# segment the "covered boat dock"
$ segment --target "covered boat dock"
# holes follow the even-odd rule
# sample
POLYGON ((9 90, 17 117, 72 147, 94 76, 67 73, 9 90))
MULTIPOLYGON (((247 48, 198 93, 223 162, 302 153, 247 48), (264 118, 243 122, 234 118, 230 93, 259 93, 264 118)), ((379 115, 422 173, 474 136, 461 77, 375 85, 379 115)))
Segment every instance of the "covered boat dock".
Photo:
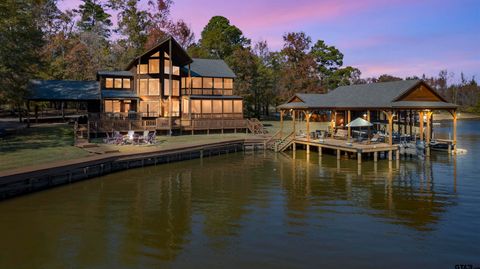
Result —
POLYGON ((280 152, 290 148, 295 152, 297 145, 305 145, 308 155, 311 147, 316 147, 321 157, 323 149, 333 149, 339 159, 342 152, 349 155, 355 155, 360 164, 363 155, 373 155, 373 159, 377 161, 379 153, 387 153, 389 160, 393 160, 394 155, 399 159, 401 149, 406 145, 415 145, 423 151, 427 158, 431 153, 433 116, 436 111, 446 111, 452 115, 453 125, 452 136, 441 141, 448 145, 448 153, 455 153, 457 141, 456 127, 457 121, 457 105, 448 102, 430 86, 422 80, 406 80, 400 81, 346 86, 342 86, 326 94, 313 94, 297 93, 285 103, 279 106, 281 122, 281 129, 275 138, 275 149, 280 152), (328 127, 323 130, 310 130, 311 119, 320 114, 327 116, 328 127), (285 135, 284 130, 284 119, 287 115, 292 118, 293 131, 285 135), (359 118, 368 123, 365 131, 352 130, 357 125, 351 124, 353 119, 358 122, 362 122, 359 118), (303 118, 306 122, 306 130, 299 130, 296 123, 298 118, 303 118), (357 133, 357 138, 352 137, 357 133))

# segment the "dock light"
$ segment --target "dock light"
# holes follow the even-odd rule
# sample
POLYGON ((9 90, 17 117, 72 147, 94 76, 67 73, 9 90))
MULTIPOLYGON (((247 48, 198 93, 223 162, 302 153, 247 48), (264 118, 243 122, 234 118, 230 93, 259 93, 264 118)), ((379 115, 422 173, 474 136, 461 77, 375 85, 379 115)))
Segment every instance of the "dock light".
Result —
POLYGON ((363 118, 366 118, 367 116, 366 112, 364 115, 363 113, 363 118))

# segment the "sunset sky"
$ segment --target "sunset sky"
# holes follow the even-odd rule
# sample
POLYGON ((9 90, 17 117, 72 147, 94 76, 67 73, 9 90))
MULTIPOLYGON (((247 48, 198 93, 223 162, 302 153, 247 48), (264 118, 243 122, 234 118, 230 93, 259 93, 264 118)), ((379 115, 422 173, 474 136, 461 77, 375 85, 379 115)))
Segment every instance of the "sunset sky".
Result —
MULTIPOLYGON (((345 54, 345 64, 359 68, 362 72, 362 77, 376 76, 386 73, 403 77, 413 75, 437 75, 441 69, 446 69, 450 72, 454 72, 457 81, 461 70, 469 77, 474 76, 480 79, 480 0, 293 0, 248 0, 236 1, 214 0, 176 0, 172 9, 172 18, 185 20, 193 29, 198 40, 201 31, 211 17, 217 15, 223 15, 243 31, 246 36, 254 41, 266 40, 274 51, 282 48, 282 34, 292 31, 305 31, 313 40, 324 39, 327 44, 337 46, 345 54)), ((63 9, 76 7, 80 1, 64 1, 59 3, 63 9)))

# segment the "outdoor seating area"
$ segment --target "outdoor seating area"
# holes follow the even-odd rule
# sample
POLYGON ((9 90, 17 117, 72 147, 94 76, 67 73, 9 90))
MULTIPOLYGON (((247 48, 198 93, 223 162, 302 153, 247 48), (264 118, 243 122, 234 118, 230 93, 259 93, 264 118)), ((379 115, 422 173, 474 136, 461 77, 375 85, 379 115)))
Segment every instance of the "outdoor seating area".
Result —
POLYGON ((152 144, 156 144, 156 132, 152 131, 143 131, 143 134, 139 134, 132 130, 127 132, 127 134, 122 134, 118 131, 113 131, 110 133, 106 132, 106 136, 103 140, 104 144, 125 145, 133 145, 152 144))

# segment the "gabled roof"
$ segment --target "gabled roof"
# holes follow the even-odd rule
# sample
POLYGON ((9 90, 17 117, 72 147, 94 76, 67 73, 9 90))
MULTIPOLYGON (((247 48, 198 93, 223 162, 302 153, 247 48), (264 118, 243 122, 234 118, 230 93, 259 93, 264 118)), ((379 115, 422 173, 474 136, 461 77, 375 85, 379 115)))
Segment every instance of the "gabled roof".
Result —
MULTIPOLYGON (((224 61, 220 59, 206 59, 194 58, 192 63, 190 65, 191 76, 196 77, 209 77, 230 78, 236 78, 236 75, 224 61)), ((188 68, 183 68, 184 73, 188 73, 188 68)))
POLYGON ((98 76, 106 76, 123 77, 133 77, 133 74, 129 71, 116 71, 102 70, 97 72, 97 78, 98 80, 98 76))
POLYGON ((49 100, 69 101, 90 100, 100 100, 99 87, 99 83, 96 81, 83 81, 61 80, 32 80, 29 87, 30 93, 27 99, 40 101, 49 100))
POLYGON ((323 109, 321 108, 336 109, 387 108, 456 108, 457 106, 447 102, 433 89, 427 84, 421 80, 404 80, 402 81, 386 82, 346 86, 342 86, 326 94, 306 94, 298 93, 286 103, 278 107, 281 109, 289 109, 312 108, 323 109), (424 86, 434 94, 439 97, 439 101, 432 102, 426 101, 403 101, 401 98, 420 86, 424 86), (293 102, 296 98, 300 99, 303 102, 293 102))
POLYGON ((145 57, 149 57, 160 49, 164 50, 168 52, 169 48, 169 41, 173 42, 172 43, 172 55, 170 55, 176 65, 183 66, 188 64, 192 62, 192 60, 185 50, 179 44, 172 36, 166 38, 159 42, 159 44, 133 59, 128 65, 125 70, 131 69, 135 64, 137 64, 139 59, 145 57))

